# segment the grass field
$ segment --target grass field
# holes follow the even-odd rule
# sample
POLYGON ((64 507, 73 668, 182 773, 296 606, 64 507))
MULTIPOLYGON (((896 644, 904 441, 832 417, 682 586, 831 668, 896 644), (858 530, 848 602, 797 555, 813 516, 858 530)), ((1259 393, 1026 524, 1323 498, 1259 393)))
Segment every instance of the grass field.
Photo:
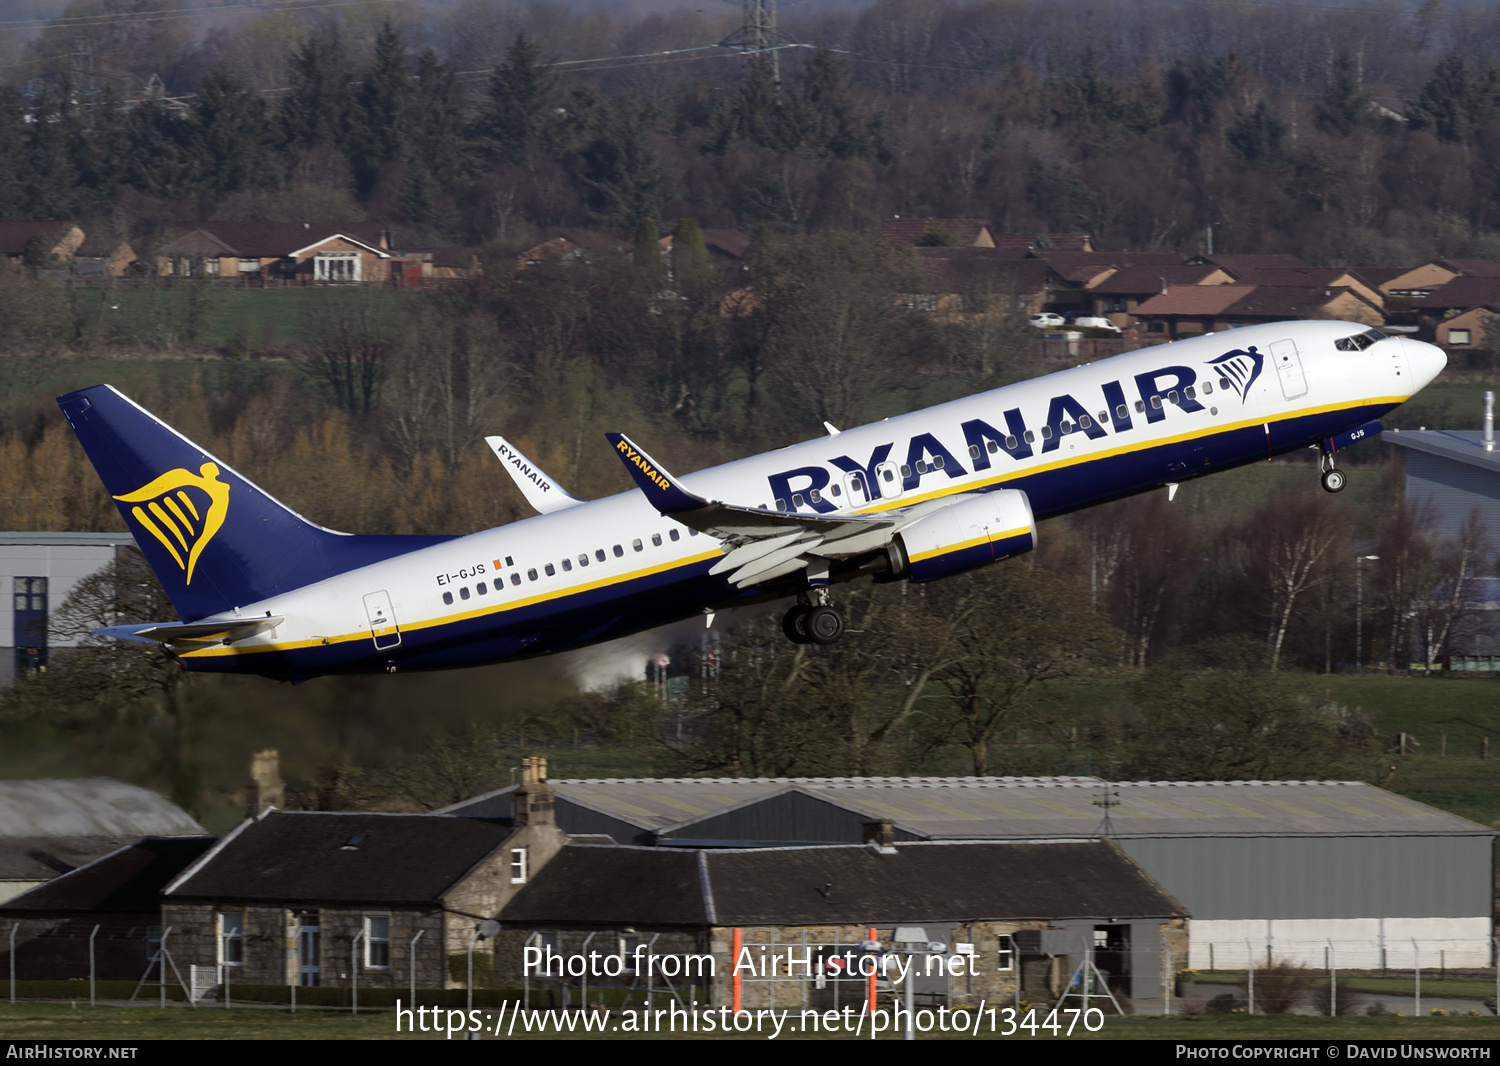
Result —
MULTIPOLYGON (((11 1040, 112 1040, 117 1041, 247 1039, 302 1040, 446 1040, 444 1034, 397 1032, 394 1012, 354 1016, 346 1013, 242 1009, 89 1007, 37 1003, 0 1006, 0 1037, 11 1040)), ((1109 1018, 1100 1032, 1086 1033, 1080 1024, 1071 1037, 1022 1031, 1008 1037, 996 1032, 992 1039, 1273 1040, 1431 1040, 1492 1041, 1500 1032, 1500 1021, 1494 1018, 1432 1017, 1325 1018, 1302 1016, 1202 1016, 1109 1018)), ((511 1034, 511 1038, 622 1040, 669 1037, 694 1038, 692 1034, 597 1032, 511 1034)), ((700 1039, 767 1039, 772 1029, 768 1021, 762 1034, 696 1036, 700 1039)), ((971 1035, 936 1032, 918 1033, 918 1039, 974 1039, 971 1035)), ((870 1039, 868 1029, 862 1034, 818 1034, 823 1039, 870 1039)), ((784 1029, 782 1039, 813 1034, 791 1034, 784 1029)), ((488 1033, 483 1039, 507 1039, 488 1033)), ((886 1034, 882 1038, 897 1039, 899 1034, 886 1034)))

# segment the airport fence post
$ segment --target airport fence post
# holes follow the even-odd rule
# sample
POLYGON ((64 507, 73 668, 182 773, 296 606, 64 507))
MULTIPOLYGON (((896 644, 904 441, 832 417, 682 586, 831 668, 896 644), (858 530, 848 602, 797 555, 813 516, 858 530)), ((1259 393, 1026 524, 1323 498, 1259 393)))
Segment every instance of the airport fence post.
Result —
POLYGON ((1247 1014, 1254 1015, 1254 981, 1253 977, 1254 963, 1254 953, 1249 939, 1245 938, 1247 974, 1247 1014))
POLYGON ((358 949, 361 942, 365 937, 367 931, 363 928, 351 939, 351 1013, 357 1014, 358 982, 359 963, 358 956, 358 949))
POLYGON ((418 930, 409 943, 409 976, 410 984, 411 1008, 415 1011, 417 1005, 416 1000, 417 979, 416 974, 416 946, 426 929, 418 930))
POLYGON ((1421 1017, 1420 955, 1416 938, 1412 938, 1412 942, 1414 954, 1414 1016, 1421 1017))
POLYGON ((16 1003, 16 937, 20 922, 14 920, 9 938, 9 996, 11 1005, 16 1003))
POLYGON ((89 957, 90 1004, 91 1008, 96 1007, 96 978, 95 955, 95 938, 100 928, 100 924, 95 924, 91 932, 88 945, 89 957))
POLYGON ((1331 1018, 1337 1015, 1336 972, 1336 958, 1335 951, 1330 937, 1328 941, 1328 949, 1330 988, 1329 1014, 1331 1018))
MULTIPOLYGON (((589 967, 585 966, 583 970, 582 983, 582 1008, 584 1013, 588 1013, 588 997, 587 993, 588 985, 589 967)), ((590 932, 583 943, 580 954, 585 960, 588 956, 589 944, 598 932, 590 932)))

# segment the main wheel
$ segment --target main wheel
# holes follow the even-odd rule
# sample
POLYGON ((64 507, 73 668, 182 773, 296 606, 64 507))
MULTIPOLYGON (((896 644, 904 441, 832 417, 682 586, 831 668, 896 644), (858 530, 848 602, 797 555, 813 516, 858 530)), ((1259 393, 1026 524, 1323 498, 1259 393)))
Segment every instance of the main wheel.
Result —
POLYGON ((798 604, 789 609, 784 616, 782 625, 784 633, 789 640, 796 644, 809 644, 812 640, 808 627, 808 618, 812 608, 806 605, 798 604))
POLYGON ((809 638, 814 642, 825 645, 835 643, 841 636, 845 627, 845 622, 840 610, 830 606, 819 606, 812 609, 806 616, 806 628, 809 638))
POLYGON ((1322 474, 1321 483, 1324 490, 1330 493, 1336 493, 1343 490, 1347 482, 1347 477, 1341 470, 1331 469, 1322 474))

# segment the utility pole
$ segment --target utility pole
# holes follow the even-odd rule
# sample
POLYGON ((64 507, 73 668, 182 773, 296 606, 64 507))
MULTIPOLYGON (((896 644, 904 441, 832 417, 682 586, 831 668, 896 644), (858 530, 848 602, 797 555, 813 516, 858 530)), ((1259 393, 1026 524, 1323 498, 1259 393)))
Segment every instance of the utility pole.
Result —
POLYGON ((775 92, 779 97, 781 81, 779 58, 780 49, 793 43, 790 38, 780 32, 777 26, 776 0, 740 0, 743 14, 741 26, 721 42, 720 46, 753 55, 765 53, 769 55, 772 67, 772 76, 775 92))

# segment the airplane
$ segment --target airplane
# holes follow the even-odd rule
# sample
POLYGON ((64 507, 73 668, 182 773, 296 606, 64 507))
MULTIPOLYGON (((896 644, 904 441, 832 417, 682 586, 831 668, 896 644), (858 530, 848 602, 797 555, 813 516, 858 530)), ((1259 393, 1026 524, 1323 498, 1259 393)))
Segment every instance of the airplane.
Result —
POLYGON ((328 674, 433 670, 493 663, 575 649, 674 622, 740 605, 796 597, 782 627, 793 642, 832 644, 845 627, 832 590, 851 579, 931 581, 1024 553, 1036 545, 1038 520, 1185 481, 1308 447, 1319 449, 1322 487, 1333 493, 1345 487, 1335 453, 1382 430, 1379 418, 1434 380, 1447 361, 1435 346, 1342 320, 1261 324, 1130 352, 842 432, 825 422, 826 436, 676 478, 627 435, 606 435, 638 489, 590 502, 571 496, 501 436, 486 441, 539 515, 469 536, 356 536, 325 529, 295 513, 106 384, 72 392, 57 401, 182 620, 103 627, 98 634, 162 645, 191 670, 250 673, 293 682, 328 674))

